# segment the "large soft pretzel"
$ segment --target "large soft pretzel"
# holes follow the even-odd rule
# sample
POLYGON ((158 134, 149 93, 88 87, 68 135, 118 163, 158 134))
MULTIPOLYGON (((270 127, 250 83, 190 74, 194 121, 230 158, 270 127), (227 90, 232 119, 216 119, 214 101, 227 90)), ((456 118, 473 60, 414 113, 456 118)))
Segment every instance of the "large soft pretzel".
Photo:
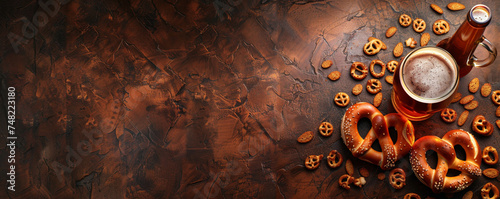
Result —
POLYGON ((445 192, 449 193, 461 191, 469 186, 473 182, 475 178, 481 175, 480 165, 482 156, 480 155, 481 151, 480 147, 474 137, 468 132, 461 130, 452 130, 444 135, 442 139, 436 136, 426 136, 422 137, 415 142, 410 153, 410 161, 413 170, 418 179, 427 186, 431 188, 434 193, 445 192), (430 150, 435 151, 438 155, 438 157, 436 169, 432 169, 427 162, 425 153, 430 150), (457 158, 454 146, 459 144, 464 150, 466 154, 466 160, 464 161, 457 158), (449 169, 459 170, 461 173, 457 176, 452 177, 446 176, 449 169))
POLYGON ((347 147, 355 157, 379 166, 385 170, 389 169, 395 166, 396 161, 401 158, 409 152, 415 140, 414 133, 414 129, 412 123, 405 117, 398 113, 392 113, 385 116, 375 107, 371 104, 365 102, 361 102, 353 105, 347 110, 342 120, 341 127, 341 135, 344 142, 347 147), (367 118, 371 120, 372 126, 364 139, 359 134, 357 127, 358 121, 363 118, 367 118), (389 127, 394 127, 398 133, 397 141, 394 143, 389 134, 389 127), (372 144, 378 138, 382 151, 382 153, 371 148, 372 144))

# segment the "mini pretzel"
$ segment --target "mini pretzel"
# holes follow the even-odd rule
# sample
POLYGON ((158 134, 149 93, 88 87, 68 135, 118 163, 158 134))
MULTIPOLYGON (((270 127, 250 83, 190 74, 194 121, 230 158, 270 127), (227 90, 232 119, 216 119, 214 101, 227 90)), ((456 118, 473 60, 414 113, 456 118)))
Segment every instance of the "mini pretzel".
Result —
POLYGON ((381 82, 377 79, 371 79, 367 81, 367 89, 369 93, 374 94, 375 94, 381 91, 382 90, 382 86, 381 82))
POLYGON ((365 54, 370 55, 374 55, 378 53, 383 47, 384 44, 383 44, 381 40, 377 39, 370 39, 372 40, 365 44, 363 50, 365 54))
POLYGON ((480 147, 473 135, 463 130, 451 130, 444 135, 442 139, 436 136, 425 136, 418 139, 412 147, 410 154, 410 161, 413 171, 417 177, 422 183, 431 188, 434 193, 442 192, 451 193, 460 191, 468 187, 481 174, 480 163, 481 165, 480 147), (438 155, 438 157, 436 169, 432 169, 429 165, 426 159, 426 152, 430 150, 435 151, 438 155), (466 156, 466 160, 464 161, 457 158, 454 146, 459 145, 465 150, 466 156), (458 176, 448 177, 446 175, 449 169, 457 170, 461 172, 458 176))
POLYGON ((368 68, 361 62, 354 62, 351 66, 350 72, 352 77, 357 80, 361 80, 365 78, 367 76, 368 72, 368 68), (356 72, 360 72, 361 73, 360 75, 356 74, 356 72))
POLYGON ((446 108, 442 110, 441 115, 442 120, 448 123, 451 123, 455 121, 457 117, 457 115, 456 111, 450 108, 446 108))
POLYGON ((486 120, 486 118, 482 115, 476 115, 478 116, 474 117, 472 125, 473 131, 479 134, 484 136, 488 136, 492 134, 493 130, 493 124, 492 124, 486 120))
POLYGON ((310 170, 313 170, 318 168, 320 163, 320 161, 323 157, 322 153, 321 155, 310 155, 306 158, 305 163, 306 168, 310 170))
POLYGON ((390 71, 388 72, 394 73, 397 68, 399 64, 397 61, 393 60, 391 62, 390 60, 387 64, 387 69, 390 71))
POLYGON ((335 104, 337 104, 339 106, 344 107, 348 105, 350 100, 349 96, 347 94, 343 92, 340 92, 336 94, 334 100, 335 104))
POLYGON ((369 70, 371 75, 376 78, 380 78, 384 76, 385 74, 386 67, 384 63, 380 60, 372 60, 370 64, 370 66, 369 70), (375 65, 377 65, 381 66, 381 72, 377 73, 375 73, 374 68, 375 65))
POLYGON ((496 199, 498 198, 500 193, 497 187, 490 182, 488 182, 482 187, 481 191, 481 195, 483 199, 496 199), (490 191, 493 191, 493 197, 490 197, 490 191))
POLYGON ((492 92, 492 94, 491 98, 494 104, 496 105, 500 105, 500 90, 496 90, 492 92))
POLYGON ((400 189, 404 187, 406 183, 406 175, 404 171, 400 168, 395 168, 390 172, 389 177, 390 177, 389 181, 391 185, 392 186, 396 189, 400 189))
POLYGON ((350 188, 349 184, 353 183, 354 181, 354 177, 351 176, 347 174, 345 174, 340 177, 338 182, 341 187, 346 189, 349 190, 350 188))
POLYGON ((433 32, 438 35, 441 35, 446 33, 450 30, 450 26, 449 26, 448 22, 442 19, 438 19, 438 20, 434 22, 433 27, 433 32))
POLYGON ((319 130, 320 134, 326 137, 331 136, 333 132, 333 128, 332 124, 331 124, 328 122, 321 122, 323 123, 319 126, 319 130))
POLYGON ((421 199, 421 198, 418 194, 414 193, 409 193, 405 195, 403 199, 421 199))
POLYGON ((418 18, 414 20, 413 24, 413 28, 416 32, 420 33, 424 31, 426 27, 426 24, 424 20, 419 18, 418 18))
POLYGON ((341 124, 341 136, 346 146, 351 152, 353 156, 376 165, 378 165, 384 170, 394 167, 396 162, 410 151, 415 139, 414 134, 414 129, 412 123, 405 117, 398 113, 391 113, 384 116, 378 109, 369 103, 361 102, 353 105, 346 111, 341 124), (364 139, 359 134, 357 125, 359 120, 366 117, 372 121, 372 127, 364 139), (398 134, 396 142, 392 140, 389 134, 389 127, 394 127, 398 134), (377 138, 383 151, 380 152, 370 148, 377 138))
POLYGON ((400 25, 404 26, 402 27, 406 27, 410 26, 410 25, 412 21, 411 17, 406 14, 402 14, 401 16, 400 14, 399 21, 400 25))
POLYGON ((485 163, 489 165, 493 165, 497 163, 498 161, 498 155, 497 151, 494 147, 490 146, 488 146, 484 148, 482 157, 485 163), (493 158, 489 155, 492 154, 493 156, 493 158))
POLYGON ((340 166, 342 164, 343 160, 343 158, 341 154, 336 150, 331 150, 327 157, 327 161, 328 165, 332 168, 336 168, 340 166))

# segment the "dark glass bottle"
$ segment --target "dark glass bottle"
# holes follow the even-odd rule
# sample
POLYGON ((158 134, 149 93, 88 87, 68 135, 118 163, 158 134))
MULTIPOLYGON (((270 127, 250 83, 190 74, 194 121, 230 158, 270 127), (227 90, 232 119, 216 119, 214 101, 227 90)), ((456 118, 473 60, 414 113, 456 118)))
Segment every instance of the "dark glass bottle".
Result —
POLYGON ((460 68, 460 78, 466 75, 471 71, 472 67, 483 67, 491 64, 495 60, 497 52, 495 47, 483 36, 486 26, 491 22, 491 13, 489 8, 482 4, 478 4, 469 10, 466 19, 452 37, 442 40, 436 45, 446 50, 453 56, 460 68), (475 50, 478 45, 480 45, 486 49, 489 53, 488 58, 479 60, 473 55, 475 50))

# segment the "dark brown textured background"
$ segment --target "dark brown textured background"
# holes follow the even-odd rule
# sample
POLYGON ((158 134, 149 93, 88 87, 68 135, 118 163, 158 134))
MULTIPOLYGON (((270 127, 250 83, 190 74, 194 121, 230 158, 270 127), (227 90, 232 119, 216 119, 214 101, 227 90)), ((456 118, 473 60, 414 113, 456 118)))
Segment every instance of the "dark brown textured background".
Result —
MULTIPOLYGON (((467 9, 453 12, 446 8, 447 1, 346 0, 332 1, 283 1, 253 0, 177 1, 171 0, 93 1, 71 0, 60 9, 16 54, 6 37, 11 32, 22 36, 22 16, 32 21, 34 13, 43 11, 35 1, 17 1, 2 1, 0 5, 1 45, 0 66, 3 96, 0 143, 1 173, 8 173, 7 166, 5 93, 8 86, 16 87, 16 130, 17 134, 16 193, 6 190, 6 174, 0 174, 0 198, 326 198, 352 197, 359 198, 402 198, 407 192, 416 192, 422 197, 461 197, 469 189, 479 198, 481 186, 489 181, 498 186, 499 180, 481 177, 464 191, 449 195, 435 195, 417 179, 411 170, 407 156, 396 164, 407 172, 407 185, 401 190, 392 189, 386 180, 380 182, 375 176, 381 169, 352 157, 340 138, 340 120, 346 108, 336 107, 331 100, 338 91, 350 94, 351 102, 372 102, 374 96, 364 91, 358 97, 349 92, 356 83, 365 84, 370 77, 358 82, 350 77, 348 71, 352 62, 359 61, 366 63, 378 58, 386 63, 394 58, 391 51, 397 43, 413 37, 419 41, 420 36, 410 28, 402 28, 397 21, 398 15, 405 13, 425 20, 431 37, 430 46, 452 35, 463 21, 468 10, 477 3, 484 3, 493 10, 493 18, 484 35, 500 48, 500 2, 493 0, 463 2, 467 9), (349 192, 337 186, 338 177, 345 173, 345 168, 330 169, 323 160, 318 170, 308 171, 303 167, 305 157, 310 154, 326 154, 333 149, 339 150, 345 158, 353 161, 355 168, 367 167, 371 174, 363 188, 353 187, 349 192), (316 129, 322 121, 330 121, 335 129, 333 136, 326 138, 316 135, 309 144, 298 144, 296 138, 303 132, 316 129), (372 57, 363 54, 362 47, 370 35, 380 38, 389 48, 372 57), (442 18, 450 22, 451 29, 448 34, 437 36, 431 30, 432 22, 442 18), (341 79, 333 83, 325 77, 335 69, 342 73, 341 79), (390 25, 398 28, 397 34, 388 40, 384 32, 390 25), (430 2, 443 7, 444 15, 438 15, 430 9, 430 2), (321 69, 320 64, 328 58, 334 63, 330 69, 321 69)), ((417 138, 426 135, 442 135, 451 129, 462 128, 469 131, 473 115, 484 114, 489 121, 495 121, 495 107, 489 97, 485 98, 476 93, 480 106, 471 112, 468 122, 463 127, 442 122, 436 114, 428 121, 414 123, 417 138)), ((468 96, 467 83, 477 76, 482 84, 489 81, 495 90, 500 88, 499 59, 491 67, 474 70, 461 80, 459 91, 468 96)), ((384 100, 379 109, 385 114, 394 112, 390 99, 391 86, 382 80, 384 100)), ((499 149, 499 130, 496 126, 491 137, 475 136, 482 147, 492 145, 499 149)), ((465 109, 457 103, 449 105, 460 113, 465 109)), ((482 169, 490 167, 482 163, 482 169)), ((405 47, 405 54, 411 50, 405 47)))

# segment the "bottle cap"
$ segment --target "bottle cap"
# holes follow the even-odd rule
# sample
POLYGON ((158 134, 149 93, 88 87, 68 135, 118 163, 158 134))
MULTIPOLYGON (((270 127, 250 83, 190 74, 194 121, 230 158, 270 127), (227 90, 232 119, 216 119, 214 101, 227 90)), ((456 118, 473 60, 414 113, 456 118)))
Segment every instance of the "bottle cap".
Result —
POLYGON ((488 6, 482 4, 478 4, 471 8, 470 12, 469 10, 468 18, 470 22, 471 22, 473 26, 479 27, 483 27, 488 25, 490 23, 491 17, 491 12, 488 6))

